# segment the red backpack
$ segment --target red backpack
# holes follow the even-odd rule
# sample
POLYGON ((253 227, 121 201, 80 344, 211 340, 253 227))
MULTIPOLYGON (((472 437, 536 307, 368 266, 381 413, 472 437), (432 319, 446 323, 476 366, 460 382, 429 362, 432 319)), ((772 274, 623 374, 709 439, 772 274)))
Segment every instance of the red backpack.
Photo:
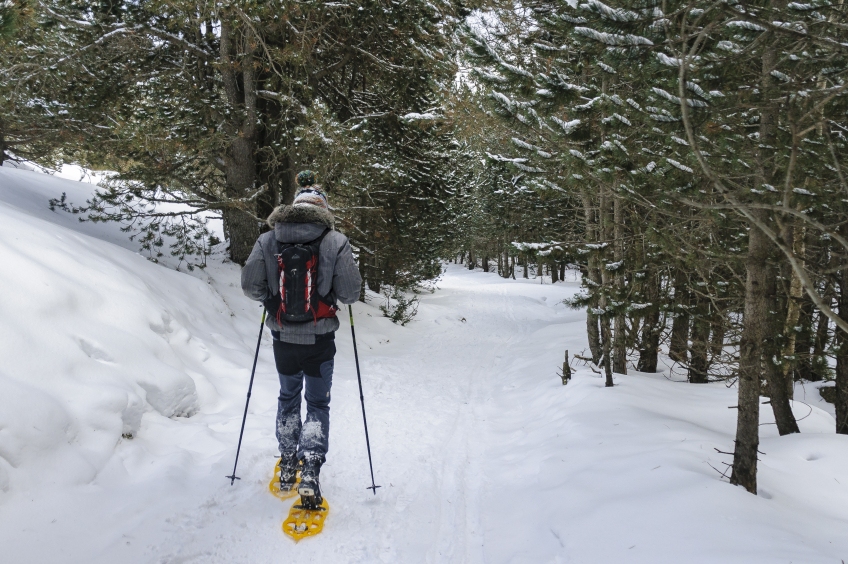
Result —
POLYGON ((307 243, 278 243, 278 252, 275 256, 277 260, 280 291, 280 295, 272 300, 279 304, 275 311, 269 308, 269 313, 274 314, 278 325, 282 325, 282 321, 290 323, 300 323, 311 321, 317 323, 318 319, 335 317, 337 308, 331 295, 326 297, 320 295, 317 286, 320 243, 329 231, 327 228, 317 239, 307 243))

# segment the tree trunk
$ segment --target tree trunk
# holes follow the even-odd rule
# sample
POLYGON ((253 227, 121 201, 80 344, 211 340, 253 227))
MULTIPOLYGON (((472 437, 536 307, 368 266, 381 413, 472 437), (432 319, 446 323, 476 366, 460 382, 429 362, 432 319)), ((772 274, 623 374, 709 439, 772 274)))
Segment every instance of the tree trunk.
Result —
POLYGON ((527 256, 525 253, 523 263, 523 278, 525 279, 529 279, 529 261, 527 256))
POLYGON ((660 330, 659 322, 660 314, 658 303, 658 282, 656 273, 648 271, 645 282, 645 297, 652 304, 645 310, 641 331, 639 355, 637 366, 637 371, 651 373, 655 373, 657 369, 659 348, 660 330))
POLYGON ((373 275, 373 268, 372 270, 372 275, 367 278, 367 286, 369 290, 376 293, 380 293, 381 289, 381 282, 377 277, 373 275))
MULTIPOLYGON (((602 347, 602 359, 605 375, 605 386, 610 387, 614 386, 612 372, 611 351, 611 338, 612 340, 610 318, 606 315, 601 315, 600 320, 602 347)), ((606 297, 602 295, 600 302, 602 308, 606 306, 606 297)))
POLYGON ((559 281, 559 275, 558 277, 559 271, 558 273, 559 270, 555 260, 552 259, 551 262, 550 266, 552 281, 552 283, 555 283, 559 281))
MULTIPOLYGON (((818 317, 816 331, 814 337, 814 343, 811 361, 812 365, 811 374, 811 381, 821 381, 827 379, 830 375, 826 351, 829 338, 828 330, 829 326, 829 320, 822 312, 818 312, 818 317)), ((831 301, 830 285, 829 281, 823 292, 823 296, 827 301, 831 301)))
MULTIPOLYGON (((836 336, 838 345, 836 361, 836 388, 835 393, 836 433, 848 435, 848 335, 843 331, 836 329, 836 336)), ((839 314, 842 319, 848 320, 848 265, 843 264, 842 268, 839 274, 839 290, 838 299, 839 314)), ((844 224, 841 228, 843 236, 848 236, 848 225, 844 224)))
POLYGON ((711 323, 710 354, 710 365, 721 362, 724 348, 724 339, 726 331, 726 326, 724 317, 719 311, 714 311, 712 316, 711 323))
MULTIPOLYGON (((222 78, 229 103, 233 109, 244 107, 244 117, 241 123, 234 125, 232 140, 224 155, 226 174, 226 192, 228 198, 237 199, 249 197, 254 192, 257 175, 256 171, 255 146, 257 116, 256 109, 256 87, 250 42, 245 40, 244 56, 247 60, 237 65, 232 59, 233 53, 239 51, 233 44, 232 30, 229 24, 222 22, 220 48, 222 63, 222 78), (237 67, 243 68, 240 81, 237 72, 237 67)), ((230 257, 234 262, 244 265, 259 234, 259 223, 255 218, 255 202, 235 204, 221 210, 226 219, 230 257)))
MULTIPOLYGON (((762 352, 762 343, 765 338, 768 320, 768 304, 765 281, 770 274, 767 264, 769 249, 767 237, 755 226, 751 225, 749 231, 749 244, 747 260, 747 271, 745 291, 743 327, 740 344, 739 359, 737 426, 732 471, 730 482, 735 485, 740 485, 754 495, 757 491, 757 453, 759 442, 759 406, 762 352)), ((758 215, 760 220, 767 220, 766 211, 754 209, 751 213, 758 215)))
POLYGON ((510 257, 510 277, 514 280, 516 279, 515 274, 516 258, 515 254, 510 257))
MULTIPOLYGON (((607 294, 611 286, 609 271, 603 267, 606 261, 601 258, 599 267, 601 279, 601 289, 599 303, 600 308, 603 312, 600 317, 602 345, 603 351, 603 362, 605 374, 605 387, 612 387, 614 383, 612 375, 611 348, 612 344, 611 325, 610 316, 608 312, 609 307, 607 294)), ((600 219, 599 223, 601 240, 606 243, 612 238, 612 234, 609 199, 602 187, 600 202, 600 219)), ((606 246, 600 252, 606 254, 606 246)))
POLYGON ((691 343, 689 350, 688 379, 690 383, 708 383, 708 343, 710 331, 709 308, 709 303, 706 297, 697 294, 694 300, 694 313, 692 322, 691 343))
MULTIPOLYGON (((747 268, 743 325, 739 351, 738 412, 736 438, 731 479, 732 484, 744 486, 747 491, 757 495, 757 453, 759 441, 759 399, 762 375, 762 365, 765 339, 773 336, 766 334, 770 328, 769 306, 773 299, 774 291, 770 291, 769 286, 775 283, 774 274, 768 267, 770 243, 766 235, 751 221, 749 225, 747 268)), ((757 156, 757 184, 762 185, 770 183, 774 173, 773 150, 766 148, 774 143, 774 133, 777 126, 777 109, 773 104, 761 109, 759 124, 759 150, 757 156)), ((765 47, 761 60, 761 83, 763 100, 775 100, 775 79, 770 75, 776 66, 778 54, 777 49, 765 47)), ((770 216, 766 210, 754 209, 749 211, 755 221, 768 224, 770 216)), ((760 38, 765 42, 772 40, 775 34, 767 32, 760 38)), ((776 7, 786 4, 786 0, 773 0, 776 7)), ((775 365, 769 357, 770 367, 775 365)), ((775 372, 767 369, 768 374, 775 372)))
POLYGON ((560 265, 559 277, 561 281, 565 281, 565 262, 563 261, 560 265))
POLYGON ((614 320, 613 363, 613 372, 621 374, 627 374, 627 367, 626 363, 627 359, 626 334, 626 320, 624 315, 620 313, 615 315, 614 320))
POLYGON ((482 260, 482 264, 483 272, 489 273, 489 256, 485 253, 482 260))
POLYGON ((476 259, 473 253, 473 249, 468 250, 468 261, 467 266, 469 270, 474 270, 476 266, 476 259))
POLYGON ((1 168, 7 157, 6 149, 8 148, 5 140, 4 125, 4 121, 0 118, 0 166, 1 168))
POLYGON ((674 310, 675 312, 672 324, 672 328, 670 337, 669 356, 672 360, 683 362, 687 362, 686 353, 688 346, 689 322, 689 314, 688 309, 690 296, 688 291, 686 274, 682 269, 678 269, 675 274, 674 291, 675 306, 674 310))
MULTIPOLYGON (((787 302, 787 309, 786 318, 783 328, 783 333, 785 340, 781 353, 782 367, 782 377, 786 386, 789 399, 794 398, 794 379, 795 351, 798 332, 796 329, 800 315, 803 293, 801 281, 795 270, 791 269, 790 287, 787 302)), ((794 254, 803 262, 805 254, 805 230, 801 224, 797 223, 786 231, 784 238, 788 245, 792 245, 794 254)))
MULTIPOLYGON (((236 138, 232 143, 225 158, 227 165, 226 176, 228 197, 236 199, 245 197, 253 191, 255 178, 255 165, 252 142, 244 138, 236 138)), ((239 208, 231 207, 221 211, 227 218, 227 233, 230 243, 229 250, 231 260, 241 265, 245 263, 259 235, 259 224, 252 214, 239 208)))
POLYGON ((811 301, 805 297, 802 298, 797 326, 801 330, 797 334, 795 345, 795 352, 796 360, 794 364, 794 373, 793 380, 806 380, 810 381, 812 378, 812 367, 810 355, 810 350, 812 346, 812 334, 813 306, 811 301))
POLYGON ((768 275, 764 280, 767 299, 767 310, 769 328, 766 334, 770 337, 764 341, 763 366, 768 385, 769 396, 778 431, 781 436, 800 432, 792 411, 789 396, 787 392, 786 381, 782 365, 776 362, 781 352, 776 338, 784 326, 784 321, 778 313, 781 309, 777 294, 777 274, 774 269, 768 268, 768 275))
MULTIPOLYGON (((599 250, 592 250, 588 256, 586 274, 586 284, 589 288, 589 301, 587 309, 587 336, 592 357, 595 364, 600 363, 603 354, 601 342, 601 334, 599 324, 599 316, 594 312, 599 306, 598 294, 601 284, 601 278, 599 254, 599 250)), ((591 198, 585 187, 581 192, 581 199, 583 204, 585 237, 586 243, 595 244, 600 242, 601 235, 600 230, 595 220, 595 212, 591 198)))
MULTIPOLYGON (((627 374, 627 352, 626 321, 624 312, 620 311, 615 314, 614 327, 614 340, 613 371, 620 374, 627 374)), ((613 239, 614 261, 619 264, 624 260, 623 237, 623 215, 621 198, 613 194, 613 239)), ((615 271, 615 287, 617 299, 621 300, 625 293, 623 269, 620 265, 615 271)))

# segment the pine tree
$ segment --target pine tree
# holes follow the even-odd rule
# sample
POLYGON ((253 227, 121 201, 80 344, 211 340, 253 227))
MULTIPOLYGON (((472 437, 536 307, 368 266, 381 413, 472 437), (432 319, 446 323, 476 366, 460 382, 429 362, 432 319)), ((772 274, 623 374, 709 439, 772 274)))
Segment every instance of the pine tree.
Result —
MULTIPOLYGON (((458 18, 452 4, 371 2, 353 5, 306 2, 217 6, 171 1, 112 3, 102 10, 66 0, 40 4, 45 19, 86 61, 85 67, 99 84, 94 101, 81 99, 67 110, 83 123, 98 123, 107 142, 80 147, 72 154, 84 164, 118 171, 108 190, 86 207, 102 220, 152 217, 148 204, 177 203, 187 206, 173 216, 210 212, 222 214, 232 259, 241 263, 248 255, 264 217, 275 205, 292 200, 296 171, 313 166, 318 155, 304 151, 300 143, 308 131, 330 124, 350 126, 368 116, 372 122, 385 122, 381 132, 392 144, 408 142, 410 126, 400 125, 405 116, 431 112, 445 75, 451 72, 451 30, 458 18)), ((53 64, 82 67, 80 58, 53 64)), ((348 148, 359 148, 357 139, 342 139, 348 148)), ((422 148, 421 157, 435 158, 422 148)), ((411 168, 400 172, 414 178, 411 168)))

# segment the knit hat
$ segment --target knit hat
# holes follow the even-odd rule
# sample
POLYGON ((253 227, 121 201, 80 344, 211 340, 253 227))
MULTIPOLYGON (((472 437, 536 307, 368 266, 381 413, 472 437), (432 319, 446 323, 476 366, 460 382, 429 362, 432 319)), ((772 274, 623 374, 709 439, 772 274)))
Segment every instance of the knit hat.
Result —
POLYGON ((327 196, 321 191, 320 186, 314 184, 301 190, 296 194, 292 206, 304 206, 308 205, 315 206, 328 210, 329 206, 327 196))

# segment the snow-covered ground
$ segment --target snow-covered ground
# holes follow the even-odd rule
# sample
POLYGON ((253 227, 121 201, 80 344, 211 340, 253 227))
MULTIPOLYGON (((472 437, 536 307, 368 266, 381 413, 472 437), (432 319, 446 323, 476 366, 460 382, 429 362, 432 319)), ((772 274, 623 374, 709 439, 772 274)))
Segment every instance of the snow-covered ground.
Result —
POLYGON ((404 328, 381 317, 376 303, 354 305, 377 483, 384 486, 371 495, 350 334, 345 322, 338 335, 330 455, 321 479, 332 509, 322 536, 295 544, 279 528, 289 506, 266 492, 277 452, 273 434, 277 384, 267 331, 263 342, 237 482, 229 482, 260 315, 258 307, 240 294, 237 267, 215 258, 207 271, 182 274, 143 259, 116 226, 79 223, 72 215, 46 210, 46 199, 67 191, 70 199, 84 200, 92 186, 0 167, 0 562, 7 563, 233 563, 237 562, 546 563, 835 563, 848 559, 848 437, 833 434, 833 416, 815 405, 795 404, 803 434, 778 438, 767 406, 763 406, 759 497, 727 484, 712 467, 724 470, 733 439, 735 391, 719 384, 697 386, 674 382, 661 375, 634 374, 617 377, 617 386, 606 390, 600 377, 581 365, 567 387, 555 375, 565 349, 578 353, 586 348, 584 314, 561 305, 578 284, 511 280, 450 265, 435 294, 422 294, 418 317, 404 328))

